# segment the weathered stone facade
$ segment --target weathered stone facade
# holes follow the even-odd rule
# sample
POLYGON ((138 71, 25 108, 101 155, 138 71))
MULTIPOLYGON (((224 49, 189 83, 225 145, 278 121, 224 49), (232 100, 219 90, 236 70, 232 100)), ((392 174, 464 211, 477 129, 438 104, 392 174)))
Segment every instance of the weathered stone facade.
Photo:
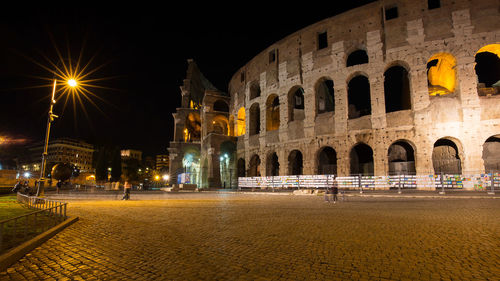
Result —
POLYGON ((227 153, 221 149, 223 141, 237 143, 226 164, 231 176, 261 176, 328 173, 343 176, 352 174, 383 175, 401 173, 427 175, 437 173, 478 173, 500 169, 500 82, 500 16, 498 0, 419 1, 401 0, 386 1, 381 0, 324 20, 296 32, 271 45, 238 70, 229 83, 229 96, 202 87, 204 100, 200 109, 189 108, 190 90, 182 86, 183 106, 174 116, 176 121, 176 136, 171 145, 171 174, 175 175, 186 146, 194 144, 182 140, 187 111, 197 111, 201 117, 200 166, 206 167, 207 175, 201 186, 222 186, 222 157, 227 153), (211 105, 217 98, 229 103, 228 113, 212 113, 211 105), (214 132, 215 115, 227 117, 228 131, 214 132), (493 57, 478 58, 478 54, 487 54, 493 57))
MULTIPOLYGON (((429 9, 427 1, 378 1, 311 25, 271 45, 236 72, 230 82, 231 114, 236 117, 240 108, 245 108, 246 133, 238 137, 237 154, 240 163, 245 163, 245 171, 237 171, 240 176, 268 176, 277 167, 281 176, 293 173, 314 174, 319 173, 323 165, 334 166, 335 174, 343 176, 355 173, 382 175, 397 172, 405 172, 407 168, 389 168, 402 161, 416 174, 453 173, 484 173, 483 148, 487 139, 491 140, 492 151, 496 149, 500 132, 500 96, 496 95, 499 87, 489 86, 493 95, 479 95, 480 90, 485 85, 478 85, 478 76, 475 70, 475 54, 483 47, 489 45, 496 46, 500 41, 500 18, 498 1, 485 0, 471 1, 437 1, 440 7, 429 9), (410 104, 406 108, 388 111, 385 89, 386 70, 397 65, 406 72, 410 104), (428 62, 435 54, 448 54, 453 65, 447 76, 454 88, 439 94, 431 93, 428 62), (350 102, 349 81, 362 75, 368 79, 369 107, 359 114, 351 116, 349 106, 357 102, 354 96, 350 102), (318 82, 326 79, 333 82, 334 109, 324 112, 324 102, 318 103, 318 82), (279 127, 275 130, 267 130, 269 114, 268 98, 271 94, 279 97, 279 127), (408 159, 397 159, 391 163, 389 151, 395 143, 406 144, 408 159), (368 62, 346 66, 349 55, 356 50, 366 51, 368 62), (320 160, 320 153, 326 146, 334 149, 337 161, 320 160), (369 148, 353 154, 358 144, 366 144, 372 151, 372 156, 366 158, 369 148), (297 150, 301 153, 301 168, 294 168, 298 161, 290 155, 297 150), (254 84, 260 85, 260 95, 256 97, 250 90, 254 84), (303 110, 292 104, 303 98, 303 110), (292 94, 297 88, 303 89, 303 96, 292 94)), ((491 157, 498 162, 499 155, 491 157)))

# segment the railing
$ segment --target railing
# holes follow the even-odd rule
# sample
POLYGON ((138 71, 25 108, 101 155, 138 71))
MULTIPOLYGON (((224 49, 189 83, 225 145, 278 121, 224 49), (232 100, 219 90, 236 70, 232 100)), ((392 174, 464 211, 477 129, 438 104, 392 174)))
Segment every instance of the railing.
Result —
POLYGON ((0 221, 0 252, 1 252, 25 241, 29 238, 33 237, 64 221, 67 218, 66 213, 67 203, 60 202, 36 197, 29 196, 17 193, 17 201, 20 203, 25 205, 29 208, 39 210, 27 214, 0 221))
POLYGON ((291 190, 302 189, 323 189, 331 187, 334 178, 339 188, 350 190, 361 190, 412 189, 422 189, 433 190, 446 189, 486 191, 492 193, 500 189, 500 173, 482 173, 484 174, 461 175, 449 174, 427 175, 402 175, 380 176, 368 176, 358 175, 342 177, 337 177, 334 175, 297 175, 281 176, 259 177, 238 177, 238 189, 287 189, 291 190))

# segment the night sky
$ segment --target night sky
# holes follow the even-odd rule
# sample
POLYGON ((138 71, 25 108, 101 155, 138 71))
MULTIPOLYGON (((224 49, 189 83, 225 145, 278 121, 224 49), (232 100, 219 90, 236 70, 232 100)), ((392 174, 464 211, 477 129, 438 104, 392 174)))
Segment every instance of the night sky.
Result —
POLYGON ((105 79, 91 83, 100 87, 87 89, 102 99, 92 98, 98 109, 89 102, 84 100, 86 114, 77 102, 75 111, 71 99, 63 113, 63 102, 59 101, 53 110, 61 117, 53 123, 51 138, 62 137, 80 138, 94 144, 113 144, 143 150, 146 155, 164 154, 173 135, 173 121, 172 114, 180 104, 180 89, 187 70, 187 59, 194 58, 204 75, 219 89, 227 93, 227 84, 233 74, 255 56, 273 43, 302 28, 351 8, 374 1, 351 1, 343 7, 331 0, 331 5, 313 5, 309 8, 292 4, 286 7, 270 4, 247 6, 202 6, 192 3, 167 8, 145 3, 135 3, 143 5, 106 7, 85 5, 79 2, 80 7, 60 6, 47 6, 30 8, 2 9, 0 31, 0 136, 7 136, 14 139, 25 139, 29 142, 43 140, 46 127, 46 119, 51 91, 50 81, 41 78, 52 79, 53 73, 37 65, 34 61, 51 68, 46 58, 58 63, 56 47, 65 59, 69 54, 74 63, 82 53, 82 64, 91 61, 88 70, 96 69, 88 79, 105 79))

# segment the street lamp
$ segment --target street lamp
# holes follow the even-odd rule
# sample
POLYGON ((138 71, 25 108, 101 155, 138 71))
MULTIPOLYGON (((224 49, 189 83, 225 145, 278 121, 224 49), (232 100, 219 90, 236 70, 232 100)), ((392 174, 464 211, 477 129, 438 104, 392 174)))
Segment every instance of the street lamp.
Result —
MULTIPOLYGON (((44 175, 46 163, 48 152, 48 145, 50 133, 51 124, 54 120, 54 119, 59 117, 53 113, 53 107, 56 102, 55 97, 57 83, 57 79, 54 79, 51 99, 49 108, 47 124, 43 153, 42 154, 42 162, 41 166, 40 179, 38 182, 37 192, 36 196, 44 196, 43 183, 44 179, 45 181, 44 175)), ((69 86, 73 88, 79 85, 75 79, 71 78, 67 82, 69 86)))

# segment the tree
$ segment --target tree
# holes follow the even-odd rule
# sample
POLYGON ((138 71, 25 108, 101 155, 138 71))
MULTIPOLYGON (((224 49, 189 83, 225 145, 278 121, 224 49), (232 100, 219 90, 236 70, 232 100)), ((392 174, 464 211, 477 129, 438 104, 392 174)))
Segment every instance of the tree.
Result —
POLYGON ((113 151, 113 153, 111 163, 111 169, 112 167, 111 174, 111 181, 113 182, 120 181, 120 178, 122 174, 122 173, 121 152, 119 148, 115 147, 113 151))
POLYGON ((124 176, 130 181, 139 181, 140 179, 138 172, 138 170, 142 168, 142 166, 139 160, 134 158, 131 158, 124 160, 125 164, 124 166, 125 168, 123 172, 124 176))
POLYGON ((104 147, 102 147, 98 149, 98 150, 96 162, 96 180, 99 181, 105 181, 107 178, 107 171, 106 167, 107 167, 106 155, 106 151, 104 147))

